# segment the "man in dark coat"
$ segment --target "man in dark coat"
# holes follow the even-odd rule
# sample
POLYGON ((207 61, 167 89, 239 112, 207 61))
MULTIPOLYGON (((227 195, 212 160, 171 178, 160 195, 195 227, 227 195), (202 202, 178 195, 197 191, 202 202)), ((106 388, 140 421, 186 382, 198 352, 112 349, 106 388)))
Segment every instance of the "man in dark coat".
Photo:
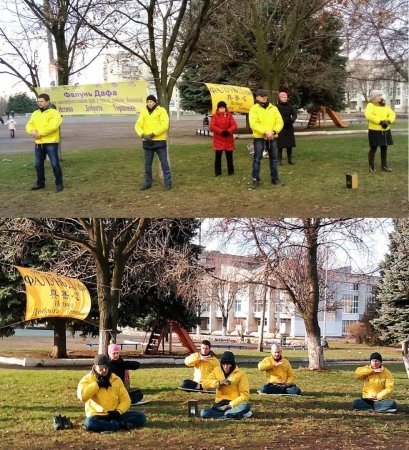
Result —
POLYGON ((284 125, 283 129, 279 134, 277 139, 278 155, 278 161, 279 165, 282 165, 282 158, 283 148, 287 148, 287 159, 289 164, 294 164, 292 157, 292 153, 293 149, 296 145, 293 124, 297 118, 297 114, 293 106, 288 103, 288 96, 286 92, 280 92, 277 107, 283 119, 284 125))

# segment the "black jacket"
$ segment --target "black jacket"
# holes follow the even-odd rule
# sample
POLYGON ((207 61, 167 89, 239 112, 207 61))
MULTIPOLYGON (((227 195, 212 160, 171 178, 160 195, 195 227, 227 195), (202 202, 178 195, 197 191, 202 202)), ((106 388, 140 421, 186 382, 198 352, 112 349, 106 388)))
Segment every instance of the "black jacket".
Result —
POLYGON ((125 384, 125 371, 128 370, 135 370, 139 369, 140 365, 140 363, 136 361, 124 360, 121 357, 117 360, 110 360, 110 364, 109 366, 112 372, 113 373, 120 377, 123 383, 124 381, 125 384))

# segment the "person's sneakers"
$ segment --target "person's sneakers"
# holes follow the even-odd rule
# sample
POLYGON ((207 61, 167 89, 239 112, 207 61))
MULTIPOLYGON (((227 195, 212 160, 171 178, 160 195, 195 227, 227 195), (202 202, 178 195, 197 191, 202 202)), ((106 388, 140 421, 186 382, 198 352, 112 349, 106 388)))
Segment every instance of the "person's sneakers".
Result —
POLYGON ((65 416, 62 416, 62 421, 64 430, 65 429, 72 429, 73 427, 73 425, 70 419, 65 416))
POLYGON ((119 422, 120 428, 122 430, 129 430, 135 427, 134 426, 132 423, 126 422, 121 422, 123 421, 119 422))
POLYGON ((56 187, 55 192, 57 193, 63 191, 63 186, 59 185, 57 186, 56 187))
POLYGON ((164 189, 167 191, 171 190, 172 189, 172 185, 165 185, 164 189))
POLYGON ((253 414, 251 410, 247 412, 242 415, 243 418, 249 418, 253 416, 253 414))
POLYGON ((39 189, 44 189, 45 187, 46 186, 37 185, 33 186, 30 190, 32 191, 41 190, 39 189))
POLYGON ((259 180, 255 179, 253 179, 253 182, 250 188, 252 190, 254 190, 258 188, 259 186, 259 180))
POLYGON ((61 430, 64 428, 63 419, 61 415, 60 414, 53 417, 53 425, 55 430, 61 430))
POLYGON ((274 179, 276 180, 272 180, 272 184, 277 185, 281 185, 282 183, 280 179, 274 179))
POLYGON ((388 172, 392 172, 392 169, 391 168, 387 166, 383 166, 382 169, 382 171, 388 172))
POLYGON ((140 191, 144 191, 151 188, 151 186, 149 185, 142 185, 142 188, 141 186, 140 191))
POLYGON ((260 391, 262 390, 257 390, 257 393, 260 395, 269 395, 267 393, 260 391))
POLYGON ((372 173, 376 173, 376 169, 371 167, 369 167, 369 172, 372 173))
POLYGON ((395 408, 390 408, 386 410, 385 411, 385 412, 390 413, 396 413, 397 411, 397 409, 395 408))

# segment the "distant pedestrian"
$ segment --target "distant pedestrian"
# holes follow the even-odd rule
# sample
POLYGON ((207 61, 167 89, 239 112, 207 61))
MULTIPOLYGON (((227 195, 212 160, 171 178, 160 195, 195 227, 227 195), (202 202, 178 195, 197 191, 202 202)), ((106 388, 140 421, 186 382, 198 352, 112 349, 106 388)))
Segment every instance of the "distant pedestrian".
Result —
POLYGON ((158 105, 157 98, 153 95, 149 95, 146 100, 146 108, 143 108, 135 124, 135 130, 139 137, 143 138, 143 145, 145 160, 145 168, 144 181, 140 190, 144 191, 151 188, 153 182, 152 171, 152 164, 156 152, 160 162, 164 178, 165 191, 172 189, 172 176, 168 160, 167 145, 167 132, 169 128, 169 117, 166 109, 158 105))
POLYGON ((393 145, 393 141, 390 126, 395 123, 396 118, 396 114, 390 107, 386 105, 380 90, 372 90, 370 96, 369 102, 366 107, 364 113, 368 121, 368 136, 370 149, 368 154, 369 170, 372 173, 376 172, 375 165, 375 154, 379 145, 381 152, 381 171, 390 172, 393 170, 387 165, 387 149, 389 145, 393 145))
POLYGON ((227 104, 223 101, 218 101, 216 112, 211 116, 210 129, 213 133, 213 148, 215 152, 215 176, 218 176, 222 174, 221 162, 223 151, 225 152, 227 164, 228 175, 234 175, 233 152, 235 148, 235 143, 233 134, 237 129, 237 124, 233 116, 227 108, 227 104))
POLYGON ((276 139, 283 126, 283 121, 278 109, 269 102, 267 92, 263 90, 259 90, 255 92, 256 103, 250 108, 249 115, 250 126, 253 132, 254 144, 253 164, 252 173, 252 183, 251 190, 259 188, 260 178, 260 164, 266 145, 269 158, 271 183, 275 185, 280 185, 281 181, 279 177, 277 165, 277 148, 276 139))
POLYGON ((10 133, 10 137, 13 138, 15 137, 15 132, 17 123, 16 122, 13 117, 10 117, 6 122, 5 124, 8 128, 10 133))
POLYGON ((63 176, 59 161, 58 149, 60 138, 60 126, 62 122, 62 118, 56 109, 52 108, 50 104, 50 99, 49 95, 44 93, 39 95, 37 101, 39 109, 33 112, 29 120, 26 125, 26 130, 28 134, 32 136, 35 142, 35 164, 37 175, 37 180, 36 185, 31 188, 31 190, 37 190, 45 188, 45 176, 44 163, 47 155, 49 158, 55 178, 56 192, 63 191, 63 176))
POLYGON ((296 147, 295 137, 293 124, 297 118, 297 114, 295 109, 288 101, 288 94, 285 92, 280 92, 278 96, 278 100, 277 107, 282 117, 284 124, 283 128, 279 134, 277 139, 278 155, 278 164, 282 166, 283 148, 287 148, 287 158, 288 164, 294 164, 292 157, 293 153, 293 148, 296 147))

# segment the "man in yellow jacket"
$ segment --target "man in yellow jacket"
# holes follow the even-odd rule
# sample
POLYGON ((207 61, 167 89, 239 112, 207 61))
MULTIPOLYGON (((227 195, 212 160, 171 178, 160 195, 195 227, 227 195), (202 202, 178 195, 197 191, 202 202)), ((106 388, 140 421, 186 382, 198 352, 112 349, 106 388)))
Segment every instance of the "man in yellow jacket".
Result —
POLYGON ((229 351, 225 351, 221 357, 220 362, 220 366, 216 367, 202 383, 204 389, 216 389, 216 393, 215 402, 212 407, 201 410, 200 414, 202 418, 229 419, 236 419, 247 418, 252 416, 251 406, 249 402, 250 395, 247 375, 236 366, 234 354, 229 351))
POLYGON ((252 173, 252 184, 251 189, 257 189, 260 182, 260 164, 263 154, 264 149, 267 149, 269 157, 271 182, 275 185, 282 184, 279 178, 278 169, 277 148, 276 139, 279 133, 283 129, 284 123, 282 117, 277 107, 268 102, 267 92, 259 89, 256 93, 256 103, 250 108, 249 115, 249 120, 250 126, 253 132, 254 144, 253 164, 252 173))
POLYGON ((60 137, 60 126, 62 122, 62 117, 50 104, 50 98, 48 94, 41 93, 38 97, 37 102, 39 109, 33 112, 29 120, 26 125, 26 130, 28 134, 32 136, 35 142, 35 164, 37 175, 37 180, 36 185, 31 188, 31 190, 37 190, 45 188, 45 179, 44 162, 47 155, 50 161, 55 178, 56 192, 63 191, 63 179, 62 172, 59 161, 58 148, 60 137))
POLYGON ((369 169, 371 173, 375 172, 375 154, 379 145, 381 152, 381 170, 387 172, 391 172, 392 170, 387 163, 387 149, 388 145, 393 145, 393 141, 390 126, 396 121, 396 114, 390 107, 385 104, 381 91, 377 90, 373 90, 370 95, 370 99, 365 109, 364 114, 368 121, 368 137, 370 149, 368 155, 369 169))
POLYGON ((77 396, 81 401, 85 403, 85 411, 86 417, 84 425, 87 430, 98 432, 117 431, 121 429, 128 429, 143 426, 146 421, 146 417, 144 413, 137 411, 129 411, 131 401, 128 392, 120 378, 116 375, 112 373, 109 367, 109 359, 105 354, 100 354, 95 357, 93 366, 91 372, 83 377, 80 381, 77 390, 77 396))
POLYGON ((292 368, 290 363, 287 359, 282 357, 282 347, 278 344, 272 344, 271 351, 272 355, 263 359, 258 365, 258 369, 265 372, 267 384, 261 386, 257 392, 261 395, 266 394, 278 394, 301 395, 301 390, 294 382, 296 375, 292 368))
POLYGON ((362 398, 353 401, 353 408, 357 410, 371 410, 377 412, 397 412, 397 405, 395 400, 390 398, 394 387, 394 380, 390 371, 384 367, 382 357, 378 352, 375 352, 370 355, 370 364, 362 367, 358 367, 355 372, 356 377, 364 382, 363 389, 362 398))
POLYGON ((211 343, 207 340, 203 340, 200 348, 200 352, 196 352, 186 357, 184 362, 186 366, 194 368, 193 380, 188 379, 184 379, 180 387, 181 389, 196 390, 203 390, 202 384, 202 380, 206 378, 211 373, 215 367, 219 366, 219 361, 214 353, 211 349, 211 343))
POLYGON ((160 162, 164 178, 165 189, 169 191, 172 187, 172 176, 168 160, 167 147, 167 132, 169 128, 169 117, 166 109, 158 105, 157 98, 153 95, 149 95, 146 100, 147 104, 145 108, 141 112, 135 124, 135 130, 138 136, 143 139, 143 145, 145 160, 145 169, 144 182, 140 190, 144 191, 151 188, 153 180, 152 175, 152 165, 155 152, 160 162))

